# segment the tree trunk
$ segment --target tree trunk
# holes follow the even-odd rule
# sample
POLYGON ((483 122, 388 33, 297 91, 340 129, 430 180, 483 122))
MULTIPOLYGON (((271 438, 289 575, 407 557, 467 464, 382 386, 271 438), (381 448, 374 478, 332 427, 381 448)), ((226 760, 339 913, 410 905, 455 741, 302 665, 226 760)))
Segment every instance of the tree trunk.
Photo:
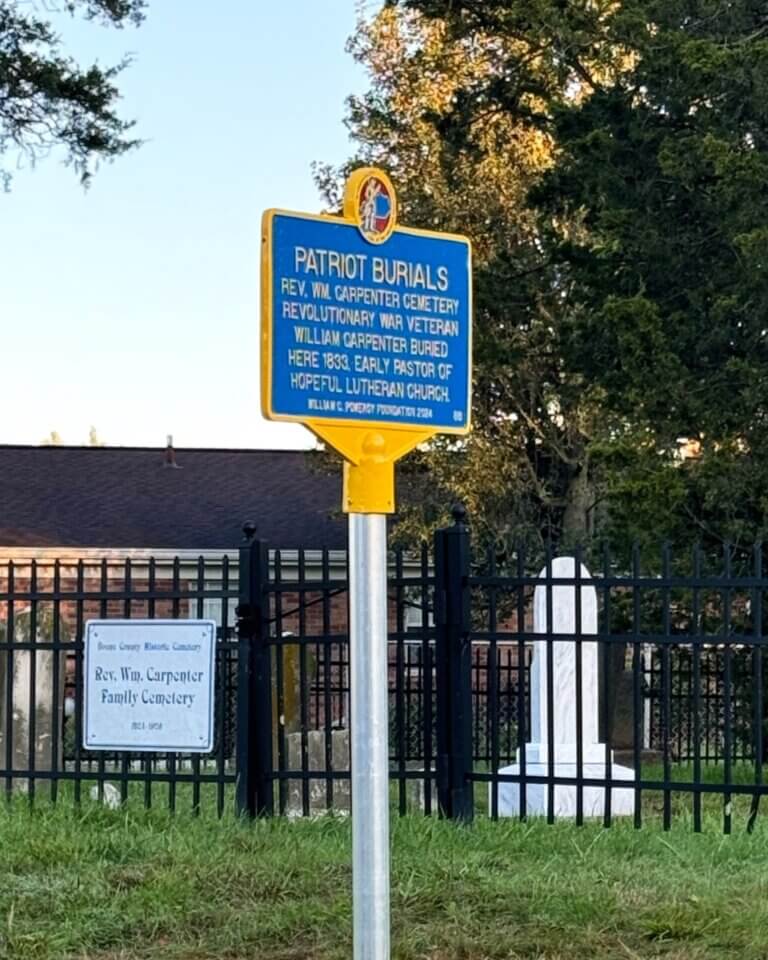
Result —
POLYGON ((566 494, 566 505, 563 517, 563 524, 562 537, 564 544, 569 545, 586 542, 592 535, 594 528, 592 514, 592 508, 594 500, 594 491, 590 480, 588 463, 577 466, 571 477, 566 494))
MULTIPOLYGON (((623 752, 632 750, 633 744, 632 715, 632 674, 625 667, 627 645, 623 643, 601 643, 599 647, 599 676, 600 736, 603 741, 609 739, 614 747, 623 752), (604 678, 606 671, 608 675, 606 684, 604 678)), ((588 542, 594 532, 594 490, 590 480, 588 460, 585 460, 572 475, 566 496, 566 506, 563 519, 563 543, 567 546, 588 542)), ((601 628, 607 632, 610 625, 604 623, 601 628)))

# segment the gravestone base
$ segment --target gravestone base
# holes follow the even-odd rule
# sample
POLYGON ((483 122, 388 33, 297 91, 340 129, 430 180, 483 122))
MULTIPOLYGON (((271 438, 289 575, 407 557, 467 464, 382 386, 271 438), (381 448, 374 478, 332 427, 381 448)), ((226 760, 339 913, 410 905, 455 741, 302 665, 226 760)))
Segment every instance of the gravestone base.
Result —
MULTIPOLYGON (((658 750, 644 749, 640 751, 640 765, 655 765, 663 763, 663 752, 658 750)), ((635 764, 634 751, 626 749, 616 748, 613 753, 617 763, 635 770, 635 764)))
MULTIPOLYGON (((334 779, 332 785, 332 803, 329 810, 327 800, 327 782, 323 774, 325 770, 325 731, 311 731, 306 734, 308 775, 317 770, 319 776, 308 780, 309 817, 331 813, 345 817, 351 812, 351 779, 334 779)), ((350 740, 349 729, 333 730, 331 735, 333 771, 339 772, 350 772, 350 740)), ((298 779, 287 779, 285 815, 290 818, 299 818, 305 815, 303 799, 304 793, 303 781, 298 779)), ((423 812, 425 808, 425 783, 423 777, 405 779, 406 809, 423 812)), ((302 733, 290 733, 285 738, 288 770, 300 770, 302 765, 302 733)), ((407 762, 405 770, 422 772, 425 766, 421 761, 407 762)), ((430 784, 433 809, 437 810, 436 788, 430 784)), ((399 787, 396 780, 392 780, 394 803, 399 795, 399 787)), ((426 776, 433 777, 435 772, 430 764, 426 776)))
MULTIPOLYGON (((425 775, 418 778, 406 778, 405 785, 406 808, 410 811, 423 813, 426 805, 425 800, 425 776, 429 779, 426 789, 430 791, 431 806, 436 812, 437 808, 437 801, 436 788, 432 779, 434 773, 432 765, 430 764, 425 775)), ((410 761, 405 764, 405 770, 423 772, 426 766, 420 761, 410 761)), ((395 779, 394 783, 399 794, 399 785, 395 779)))
MULTIPOLYGON (((322 774, 326 768, 326 731, 310 731, 306 734, 308 774, 311 778, 312 771, 318 771, 319 777, 308 780, 308 815, 315 816, 328 813, 327 780, 322 774)), ((348 772, 350 768, 349 730, 332 730, 331 737, 331 749, 332 769, 337 772, 348 772)), ((304 781, 296 779, 288 779, 287 784, 285 815, 291 818, 304 816, 304 781)), ((351 784, 349 779, 333 779, 332 784, 332 799, 331 808, 334 814, 349 815, 351 808, 351 784)), ((302 766, 302 733, 293 733, 286 736, 287 765, 289 770, 300 770, 302 766)))
MULTIPOLYGON (((607 775, 604 746, 598 744, 584 750, 580 776, 584 779, 605 779, 607 775)), ((578 788, 574 785, 554 784, 554 817, 571 818, 576 817, 578 788)), ((507 782, 498 784, 498 815, 509 817, 521 815, 520 784, 507 782)), ((548 784, 526 782, 526 816, 547 816, 549 812, 548 784)), ((598 818, 605 814, 607 788, 600 786, 584 786, 581 791, 583 817, 598 818)), ((611 816, 629 816, 635 813, 635 788, 613 787, 611 791, 611 816)), ((526 748, 525 776, 547 777, 550 773, 546 750, 531 744, 526 748)), ((555 777, 577 778, 575 747, 568 746, 556 752, 558 757, 553 769, 555 777)), ((634 783, 636 773, 628 767, 612 763, 610 769, 611 780, 624 780, 634 783)), ((520 775, 520 763, 498 769, 500 775, 520 775)), ((491 804, 492 790, 489 784, 489 810, 491 804)))
MULTIPOLYGON (((109 809, 118 809, 122 804, 121 794, 119 789, 109 782, 104 782, 101 803, 109 809)), ((94 785, 89 792, 90 799, 94 802, 99 802, 99 789, 98 785, 94 785)))

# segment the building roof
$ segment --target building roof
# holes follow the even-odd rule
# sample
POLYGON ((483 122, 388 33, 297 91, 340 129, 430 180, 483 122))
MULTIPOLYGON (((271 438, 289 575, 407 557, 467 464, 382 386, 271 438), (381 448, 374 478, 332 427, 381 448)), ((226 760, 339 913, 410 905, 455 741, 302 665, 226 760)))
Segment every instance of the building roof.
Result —
POLYGON ((297 451, 156 448, 28 446, 0 445, 0 547, 51 547, 203 551, 235 548, 243 539, 242 526, 245 521, 255 521, 258 537, 279 548, 345 549, 347 532, 341 514, 341 476, 318 468, 316 453, 297 451))

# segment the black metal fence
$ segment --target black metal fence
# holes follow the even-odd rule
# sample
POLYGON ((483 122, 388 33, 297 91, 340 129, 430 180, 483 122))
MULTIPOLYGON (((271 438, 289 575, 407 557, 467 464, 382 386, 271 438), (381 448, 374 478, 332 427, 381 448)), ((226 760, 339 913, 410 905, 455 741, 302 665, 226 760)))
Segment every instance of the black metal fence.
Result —
MULTIPOLYGON (((702 642, 697 665, 693 645, 672 646, 669 656, 669 733, 670 748, 676 762, 693 762, 698 751, 701 761, 707 764, 723 764, 726 748, 726 722, 733 720, 730 749, 733 762, 754 762, 756 745, 749 722, 743 719, 749 716, 752 693, 752 661, 755 654, 753 644, 733 644, 727 653, 724 645, 702 642), (726 690, 725 677, 730 670, 731 688, 726 690), (694 709, 698 688, 698 712, 694 709)), ((663 652, 657 645, 645 650, 646 742, 651 749, 662 750, 665 737, 665 673, 663 652)))
MULTIPOLYGON (((625 563, 591 555, 589 572, 577 553, 564 575, 561 559, 514 557, 513 569, 498 570, 494 557, 471 558, 468 533, 458 514, 456 526, 437 535, 432 565, 425 551, 416 565, 397 556, 390 577, 390 738, 393 797, 401 811, 418 810, 465 818, 480 810, 491 815, 598 818, 609 824, 620 815, 639 825, 650 816, 669 827, 676 814, 688 812, 697 831, 707 817, 718 816, 728 832, 736 816, 753 825, 763 792, 766 733, 763 599, 768 585, 762 571, 762 548, 746 556, 726 547, 719 561, 696 552, 674 560, 668 548, 661 552, 656 566, 642 568, 638 551, 625 563), (570 623, 563 621, 564 592, 570 595, 570 623)), ((348 676, 346 624, 332 624, 328 606, 345 592, 347 582, 323 576, 313 581, 281 578, 279 562, 263 587, 266 619, 261 635, 269 655, 262 693, 275 695, 277 723, 257 748, 263 792, 254 789, 252 810, 297 815, 348 807, 348 676), (295 622, 283 633, 279 619, 289 593, 296 612, 319 604, 323 622, 295 622)))
POLYGON ((558 560, 548 554, 539 572, 530 571, 521 552, 515 573, 498 576, 489 557, 484 574, 466 576, 473 611, 482 611, 480 627, 471 626, 472 639, 488 639, 492 646, 517 638, 520 648, 532 644, 540 669, 531 725, 523 736, 521 709, 516 764, 505 766, 495 743, 489 771, 473 767, 467 781, 485 786, 490 815, 570 816, 578 822, 597 816, 608 826, 616 816, 629 817, 639 827, 647 817, 659 817, 667 829, 676 813, 690 813, 696 831, 708 815, 719 817, 726 833, 738 815, 752 829, 763 793, 767 715, 764 604, 768 582, 763 573, 763 548, 759 545, 749 553, 726 546, 719 557, 705 556, 699 549, 673 558, 670 548, 661 549, 657 564, 642 568, 638 549, 622 567, 605 552, 586 571, 581 554, 558 560), (498 608, 519 610, 515 629, 498 628, 498 608), (527 597, 535 590, 533 624, 526 619, 527 597), (598 706, 596 739, 588 735, 594 706, 598 706), (590 671, 594 672, 597 697, 590 697, 590 671))
POLYGON ((64 794, 79 804, 85 794, 115 805, 139 793, 147 807, 160 799, 174 810, 180 801, 198 809, 206 801, 223 813, 236 779, 234 742, 238 651, 234 612, 238 595, 237 573, 234 577, 227 556, 215 561, 167 559, 0 562, 0 781, 9 797, 22 790, 32 803, 41 792, 55 801, 64 794), (89 752, 82 747, 83 685, 83 634, 87 619, 106 618, 213 618, 218 623, 216 661, 216 742, 210 755, 89 752))
MULTIPOLYGON (((748 558, 726 549, 719 563, 698 553, 675 559, 664 550, 656 567, 643 568, 637 551, 623 564, 605 556, 584 558, 526 557, 521 550, 502 570, 493 556, 471 558, 464 518, 458 512, 456 525, 438 534, 433 551, 393 554, 389 575, 390 774, 397 809, 467 818, 479 811, 492 816, 598 817, 607 823, 622 815, 638 824, 655 816, 668 828, 677 812, 689 811, 698 830, 708 815, 720 816, 727 832, 737 816, 753 824, 763 792, 767 737, 764 596, 768 588, 759 547, 748 558)), ((330 551, 269 551, 250 528, 237 555, 214 558, 0 562, 0 783, 11 794, 127 802, 297 816, 349 808, 349 692, 346 560, 330 551), (215 748, 209 755, 92 753, 82 747, 84 623, 94 617, 207 617, 217 621, 215 748)))

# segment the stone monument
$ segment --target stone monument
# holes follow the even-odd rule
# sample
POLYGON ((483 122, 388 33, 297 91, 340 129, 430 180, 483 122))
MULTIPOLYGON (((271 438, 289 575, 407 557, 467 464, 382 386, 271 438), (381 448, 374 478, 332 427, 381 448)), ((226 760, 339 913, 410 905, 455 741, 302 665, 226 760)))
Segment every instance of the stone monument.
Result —
MULTIPOLYGON (((534 633, 548 633, 548 593, 551 589, 552 635, 572 635, 573 639, 552 641, 553 739, 553 760, 554 777, 577 777, 576 626, 576 584, 549 587, 543 584, 534 589, 534 633)), ((606 749, 598 734, 598 642, 581 641, 582 700, 582 759, 581 776, 586 779, 606 778, 606 749)), ((525 772, 527 776, 549 776, 548 725, 548 641, 535 641, 531 671, 531 739, 525 750, 525 772)), ((597 634, 597 595, 588 570, 581 565, 581 637, 597 634)), ((558 783, 554 789, 554 816, 575 817, 577 809, 577 786, 558 783)), ((506 782, 498 785, 498 811, 500 816, 520 816, 520 788, 518 783, 506 782)), ((548 784, 526 782, 526 813, 530 816, 546 816, 548 812, 548 784)), ((582 789, 583 817, 600 817, 604 814, 607 788, 585 785, 582 789)), ((613 787, 611 799, 611 815, 631 815, 634 811, 634 789, 613 787)), ((577 567, 573 558, 563 557, 552 561, 552 579, 575 579, 577 567)), ((626 766, 611 764, 610 773, 612 780, 634 780, 635 773, 626 766)), ((499 770, 500 775, 521 775, 519 750, 517 763, 499 770)), ((539 577, 547 577, 545 569, 539 577)))

